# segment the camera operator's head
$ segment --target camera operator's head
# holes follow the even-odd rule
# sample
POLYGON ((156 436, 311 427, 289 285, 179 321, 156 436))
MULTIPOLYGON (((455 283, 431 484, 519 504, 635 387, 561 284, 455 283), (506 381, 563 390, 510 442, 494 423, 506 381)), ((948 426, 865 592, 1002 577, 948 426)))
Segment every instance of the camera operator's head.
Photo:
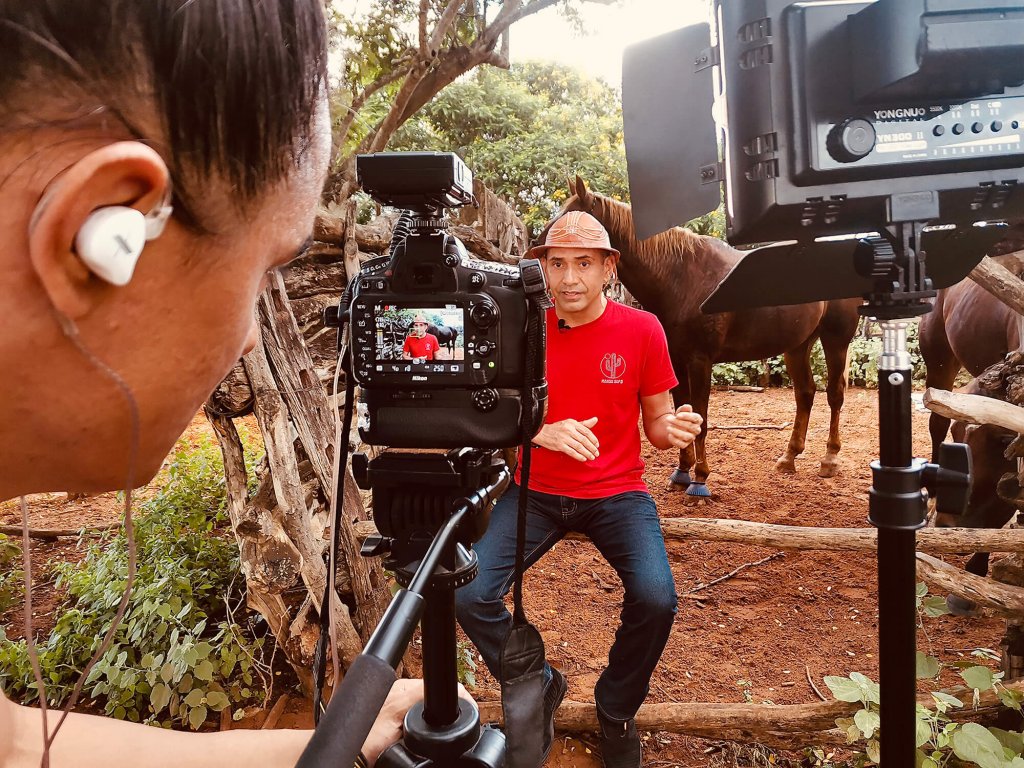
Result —
MULTIPOLYGON (((49 490, 103 491, 124 484, 130 419, 124 398, 90 353, 121 375, 138 402, 142 435, 135 480, 147 481, 208 394, 254 337, 253 307, 266 271, 291 259, 307 238, 327 166, 330 140, 325 98, 325 32, 320 0, 150 0, 144 3, 115 0, 0 0, 0 136, 0 302, 6 315, 0 335, 0 367, 4 372, 4 405, 0 410, 0 497, 49 490), (119 285, 92 265, 83 239, 98 210, 120 205, 162 219, 169 203, 174 211, 157 237, 155 227, 127 284, 119 285), (75 347, 76 332, 88 354, 75 347)), ((97 236, 127 249, 122 232, 102 230, 97 236)))
POLYGON ((590 214, 582 211, 571 211, 558 218, 548 229, 543 244, 532 249, 528 256, 540 259, 544 268, 549 288, 559 316, 566 319, 575 318, 586 323, 595 318, 589 316, 603 307, 603 288, 613 278, 619 252, 611 247, 608 233, 598 220, 590 214))

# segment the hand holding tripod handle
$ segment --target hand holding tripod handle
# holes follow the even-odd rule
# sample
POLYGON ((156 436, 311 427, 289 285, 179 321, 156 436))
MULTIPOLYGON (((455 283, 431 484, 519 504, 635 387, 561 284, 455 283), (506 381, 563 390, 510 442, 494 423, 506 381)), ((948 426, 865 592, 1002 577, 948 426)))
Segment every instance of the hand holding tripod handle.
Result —
POLYGON ((342 683, 332 697, 310 741, 295 768, 335 768, 353 765, 396 679, 395 669, 380 658, 365 653, 359 655, 346 673, 342 683))

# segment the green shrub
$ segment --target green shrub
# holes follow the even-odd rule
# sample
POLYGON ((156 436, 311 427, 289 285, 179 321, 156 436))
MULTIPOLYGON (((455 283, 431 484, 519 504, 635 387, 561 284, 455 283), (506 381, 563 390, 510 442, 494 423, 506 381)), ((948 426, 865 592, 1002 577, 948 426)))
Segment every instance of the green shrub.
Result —
MULTIPOLYGON (((791 386, 791 381, 786 370, 782 355, 763 361, 756 361, 733 363, 720 363, 713 366, 712 380, 715 385, 746 385, 791 386)), ((849 350, 849 385, 877 389, 878 360, 882 347, 881 338, 867 338, 859 334, 852 340, 849 350)), ((924 385, 926 368, 920 354, 917 322, 911 322, 907 330, 907 347, 913 363, 913 380, 916 385, 924 385)), ((810 362, 817 388, 824 391, 827 382, 827 368, 823 349, 819 340, 812 349, 810 362)))
POLYGON ((6 613, 23 595, 22 549, 17 541, 3 534, 0 534, 0 614, 6 613))
MULTIPOLYGON (((114 642, 91 670, 84 687, 84 695, 102 705, 106 713, 117 718, 170 725, 176 721, 198 730, 210 713, 259 701, 265 691, 253 674, 261 673, 262 639, 256 639, 250 628, 233 621, 228 607, 243 603, 244 579, 240 578, 237 546, 227 523, 223 467, 216 443, 208 438, 195 447, 181 446, 174 453, 165 485, 155 496, 139 505, 135 519, 138 571, 127 610, 114 635, 114 642)), ((57 584, 67 589, 67 600, 51 634, 36 644, 51 706, 63 703, 112 624, 126 584, 128 569, 128 541, 120 530, 90 544, 81 563, 56 565, 57 584)), ((38 698, 37 686, 28 661, 25 644, 0 637, 0 687, 28 703, 38 698)))

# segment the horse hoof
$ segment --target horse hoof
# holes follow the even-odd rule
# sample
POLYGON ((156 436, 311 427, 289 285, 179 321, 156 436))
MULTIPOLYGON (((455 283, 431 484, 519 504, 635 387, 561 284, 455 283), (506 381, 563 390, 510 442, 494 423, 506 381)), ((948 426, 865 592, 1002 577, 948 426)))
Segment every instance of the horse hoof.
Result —
POLYGON ((670 477, 668 487, 668 491, 685 491, 690 487, 692 480, 689 472, 681 470, 677 468, 670 477))
POLYGON ((711 498, 711 493, 706 484, 702 482, 692 482, 686 490, 686 495, 693 497, 704 498, 711 498))
POLYGON ((777 460, 775 467, 776 471, 785 474, 796 474, 795 460, 785 458, 785 457, 777 460))
POLYGON ((977 604, 960 596, 949 594, 946 599, 946 605, 952 615, 964 617, 973 616, 977 613, 977 604))
POLYGON ((834 462, 830 463, 822 462, 819 469, 819 477, 824 478, 832 478, 838 473, 838 464, 834 462))

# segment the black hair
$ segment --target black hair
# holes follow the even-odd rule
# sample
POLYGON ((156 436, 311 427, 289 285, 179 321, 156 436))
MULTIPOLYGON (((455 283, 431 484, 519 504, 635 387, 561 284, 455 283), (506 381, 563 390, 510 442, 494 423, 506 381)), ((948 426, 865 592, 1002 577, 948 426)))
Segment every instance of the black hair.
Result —
POLYGON ((326 84, 326 32, 321 0, 0 0, 0 130, 34 124, 37 110, 48 116, 40 123, 53 123, 54 115, 45 105, 61 105, 55 119, 65 120, 108 111, 140 139, 163 144, 174 181, 179 215, 189 206, 188 183, 216 173, 233 186, 238 201, 253 199, 265 185, 282 179, 308 146, 313 115, 326 84), (151 137, 142 126, 152 125, 155 118, 160 135, 151 137))

